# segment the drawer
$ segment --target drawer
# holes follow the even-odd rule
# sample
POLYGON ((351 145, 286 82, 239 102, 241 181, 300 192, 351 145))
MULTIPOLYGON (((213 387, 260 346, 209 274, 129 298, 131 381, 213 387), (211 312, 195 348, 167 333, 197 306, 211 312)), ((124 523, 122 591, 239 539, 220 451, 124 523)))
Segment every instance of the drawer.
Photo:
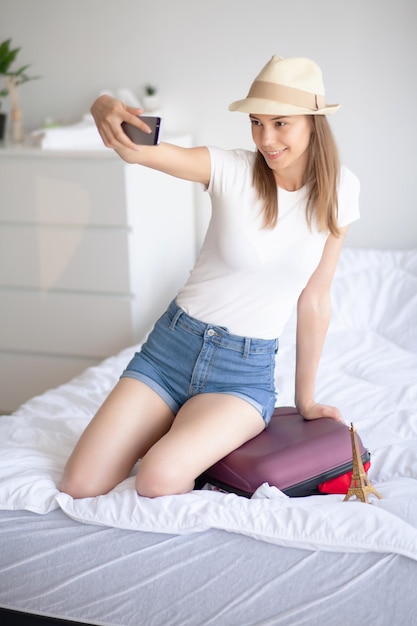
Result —
POLYGON ((129 262, 129 239, 132 235, 126 229, 92 228, 81 226, 71 226, 63 227, 51 226, 15 225, 0 225, 0 286, 34 288, 48 292, 50 289, 123 294, 131 293, 129 262))
POLYGON ((77 160, 70 157, 35 158, 22 156, 17 163, 15 159, 2 159, 0 170, 0 188, 1 192, 0 213, 0 221, 64 224, 126 225, 127 221, 125 197, 125 176, 123 162, 118 158, 87 159, 77 160))
POLYGON ((0 350, 25 353, 40 353, 53 355, 95 358, 103 358, 113 354, 135 342, 133 319, 134 300, 128 297, 70 294, 51 292, 44 293, 2 289, 0 293, 0 350))
POLYGON ((23 403, 32 397, 66 382, 82 372, 88 367, 98 364, 98 360, 29 355, 23 355, 8 353, 0 353, 0 413, 13 412, 23 403))

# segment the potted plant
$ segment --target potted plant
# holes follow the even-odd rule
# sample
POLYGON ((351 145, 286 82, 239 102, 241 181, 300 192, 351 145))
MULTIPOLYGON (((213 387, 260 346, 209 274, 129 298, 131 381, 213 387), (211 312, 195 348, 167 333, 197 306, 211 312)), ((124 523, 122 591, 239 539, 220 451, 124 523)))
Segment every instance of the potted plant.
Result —
MULTIPOLYGON (((18 86, 24 83, 37 78, 28 76, 26 72, 30 65, 25 65, 15 70, 11 68, 21 48, 11 48, 11 38, 0 43, 0 76, 5 77, 6 86, 0 90, 0 98, 10 95, 12 107, 12 122, 13 120, 12 134, 13 140, 18 142, 23 140, 23 128, 21 118, 21 113, 18 96, 18 86)), ((6 114, 0 112, 0 139, 4 139, 4 134, 6 122, 6 114)))
POLYGON ((158 108, 160 104, 159 97, 157 92, 157 88, 151 84, 146 84, 145 87, 145 94, 143 98, 143 103, 145 111, 149 112, 154 111, 158 108))

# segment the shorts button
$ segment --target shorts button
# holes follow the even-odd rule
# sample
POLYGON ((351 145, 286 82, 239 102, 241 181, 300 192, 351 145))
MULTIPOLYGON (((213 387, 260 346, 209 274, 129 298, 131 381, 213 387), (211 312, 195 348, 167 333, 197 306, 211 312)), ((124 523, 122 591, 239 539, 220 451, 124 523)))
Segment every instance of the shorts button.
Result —
POLYGON ((214 330, 212 329, 210 329, 207 331, 207 335, 210 336, 214 336, 216 334, 214 330))

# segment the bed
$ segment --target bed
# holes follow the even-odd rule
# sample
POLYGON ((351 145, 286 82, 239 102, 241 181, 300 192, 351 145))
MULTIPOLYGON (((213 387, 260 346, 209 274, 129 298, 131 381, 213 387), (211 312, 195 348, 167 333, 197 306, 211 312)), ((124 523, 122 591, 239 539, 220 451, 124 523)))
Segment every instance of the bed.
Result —
MULTIPOLYGON (((56 488, 66 460, 79 435, 116 380, 136 346, 129 347, 67 383, 25 403, 13 415, 0 417, 0 614, 4 624, 46 624, 59 619, 104 626, 296 625, 413 624, 417 618, 417 327, 417 250, 343 250, 333 287, 333 315, 317 380, 317 398, 340 406, 347 423, 353 422, 371 455, 370 479, 383 498, 370 497, 370 504, 336 495, 289 498, 266 483, 249 499, 204 488, 182 496, 147 499, 136 495, 132 475, 106 496, 75 501, 56 488)), ((293 391, 295 318, 291 318, 281 339, 277 363, 278 406, 292 405, 293 391)))

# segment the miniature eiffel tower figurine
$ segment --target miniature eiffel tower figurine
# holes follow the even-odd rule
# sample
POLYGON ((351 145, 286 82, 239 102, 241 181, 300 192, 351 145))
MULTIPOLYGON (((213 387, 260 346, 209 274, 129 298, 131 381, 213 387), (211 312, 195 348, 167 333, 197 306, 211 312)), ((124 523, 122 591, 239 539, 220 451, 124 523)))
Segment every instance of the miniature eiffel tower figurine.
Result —
POLYGON ((368 498, 368 494, 374 494, 377 498, 382 499, 382 497, 371 483, 365 471, 359 451, 356 433, 356 429, 351 422, 350 430, 352 446, 353 472, 351 484, 343 501, 349 500, 353 496, 358 497, 362 502, 369 503, 368 498))

